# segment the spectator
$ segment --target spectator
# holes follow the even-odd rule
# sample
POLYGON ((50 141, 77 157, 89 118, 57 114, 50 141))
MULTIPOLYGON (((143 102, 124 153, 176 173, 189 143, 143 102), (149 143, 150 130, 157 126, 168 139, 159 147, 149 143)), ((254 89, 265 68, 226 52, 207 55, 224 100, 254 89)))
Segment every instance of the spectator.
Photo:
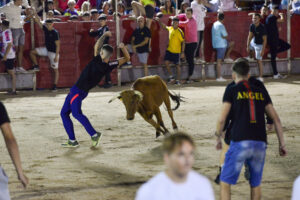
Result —
POLYGON ((69 0, 68 3, 68 9, 65 10, 64 15, 64 16, 68 16, 77 15, 78 17, 78 13, 76 9, 75 8, 76 1, 74 0, 69 0))
POLYGON ((291 11, 290 9, 291 14, 295 14, 300 15, 300 0, 293 0, 291 3, 292 7, 291 11))
POLYGON ((21 16, 22 8, 21 6, 29 7, 28 2, 27 0, 14 0, 2 7, 0 7, 0 13, 4 13, 6 15, 6 19, 10 22, 10 28, 12 33, 13 39, 13 43, 16 50, 17 67, 16 70, 18 72, 26 72, 26 71, 22 66, 23 57, 23 53, 25 41, 25 33, 23 27, 23 20, 21 16))
POLYGON ((91 21, 91 16, 89 12, 85 12, 84 14, 83 12, 82 19, 84 21, 91 21))
POLYGON ((175 81, 175 85, 180 85, 181 72, 180 67, 180 57, 184 58, 184 51, 185 47, 184 38, 184 34, 182 30, 178 27, 179 25, 179 20, 177 17, 173 17, 172 20, 172 26, 167 26, 161 22, 159 18, 157 16, 156 20, 159 22, 160 26, 161 26, 169 32, 169 42, 168 47, 166 51, 165 58, 164 58, 168 73, 169 73, 169 77, 168 82, 172 83, 175 81), (176 82, 175 80, 171 70, 170 65, 171 63, 175 64, 177 69, 177 73, 176 82))
POLYGON ((122 16, 126 15, 125 14, 125 5, 123 3, 119 2, 118 5, 118 14, 122 16))
POLYGON ((129 52, 137 54, 139 61, 139 62, 143 64, 144 68, 144 76, 148 76, 148 68, 147 64, 149 52, 149 42, 151 38, 151 33, 149 29, 145 26, 145 20, 143 16, 139 16, 137 19, 138 26, 134 31, 131 38, 131 45, 128 45, 129 52))
POLYGON ((198 40, 197 46, 196 50, 195 55, 197 62, 203 62, 200 58, 200 53, 201 45, 203 38, 203 32, 205 28, 205 26, 204 19, 206 15, 206 10, 207 10, 205 6, 203 5, 202 0, 193 0, 192 4, 191 2, 191 7, 193 10, 194 16, 197 22, 198 40))
POLYGON ((184 14, 185 13, 185 9, 189 7, 189 4, 186 2, 182 2, 180 6, 180 9, 179 14, 184 14))
POLYGON ((171 0, 164 0, 164 2, 163 6, 160 7, 160 9, 163 14, 170 15, 175 15, 175 9, 172 5, 171 0))
POLYGON ((291 200, 299 200, 300 198, 300 175, 295 181, 293 187, 292 197, 291 200))
POLYGON ((89 5, 90 10, 92 8, 96 8, 97 5, 95 4, 97 4, 96 0, 78 0, 76 4, 77 9, 78 8, 82 8, 82 5, 87 2, 88 2, 90 6, 89 5))
POLYGON ((136 195, 135 200, 166 200, 170 199, 175 200, 185 199, 189 200, 193 199, 214 200, 214 192, 209 180, 205 177, 192 170, 192 167, 194 163, 194 158, 195 144, 193 140, 189 135, 182 133, 176 133, 165 139, 162 146, 164 162, 166 166, 166 170, 158 174, 140 187, 136 195))
POLYGON ((197 46, 197 28, 196 30, 197 23, 193 16, 193 12, 192 8, 188 7, 185 11, 186 14, 180 14, 182 15, 186 15, 187 21, 182 22, 182 21, 179 22, 179 26, 184 28, 185 32, 185 49, 184 51, 185 55, 188 65, 189 69, 188 76, 186 80, 186 83, 191 83, 191 78, 193 74, 194 70, 194 62, 195 50, 197 46))
POLYGON ((54 0, 57 2, 54 4, 58 6, 54 6, 62 13, 66 12, 64 11, 67 10, 68 6, 68 0, 54 0))
POLYGON ((11 77, 12 81, 12 91, 8 93, 16 96, 16 77, 14 69, 15 53, 14 47, 13 46, 13 42, 12 33, 10 29, 9 28, 9 21, 4 19, 1 24, 2 32, 1 34, 3 46, 0 53, 1 57, 1 61, 3 61, 5 65, 6 69, 8 73, 11 77))
MULTIPOLYGON (((104 33, 108 32, 108 36, 105 39, 103 43, 103 45, 105 44, 109 44, 109 38, 112 36, 107 25, 107 16, 105 14, 101 14, 98 19, 100 24, 100 28, 99 29, 95 31, 94 29, 90 29, 89 35, 92 37, 95 37, 102 38, 100 37, 104 35, 104 33)), ((112 87, 111 80, 110 72, 107 72, 105 76, 105 82, 103 86, 104 88, 108 88, 112 87)))
POLYGON ((284 18, 283 13, 279 13, 278 6, 274 6, 273 5, 271 14, 267 17, 266 22, 267 35, 267 39, 271 55, 271 63, 273 71, 273 78, 276 79, 281 79, 287 77, 280 74, 279 74, 277 70, 276 59, 277 54, 281 52, 287 51, 290 47, 290 45, 281 39, 279 37, 279 31, 277 26, 277 22, 284 22, 284 18))
POLYGON ((97 21, 99 16, 98 11, 96 9, 92 9, 91 12, 91 21, 97 21))
MULTIPOLYGON (((53 0, 49 0, 47 1, 47 5, 45 11, 47 13, 49 12, 47 11, 52 11, 55 16, 60 15, 62 14, 57 10, 54 8, 54 5, 53 0)), ((43 15, 43 10, 42 10, 38 12, 38 14, 41 18, 43 15)))
POLYGON ((252 15, 252 22, 254 22, 250 25, 250 29, 247 42, 247 52, 250 53, 250 51, 255 51, 255 56, 257 60, 259 67, 259 74, 258 81, 259 79, 262 83, 263 81, 263 67, 262 58, 264 55, 265 50, 267 42, 267 35, 266 30, 264 25, 260 23, 261 18, 259 13, 254 14, 256 15, 252 15))
POLYGON ((101 14, 109 15, 110 13, 110 5, 108 1, 106 1, 103 3, 102 10, 99 11, 100 15, 101 14))
POLYGON ((220 4, 218 12, 232 11, 236 11, 239 9, 236 7, 236 3, 235 0, 220 0, 220 4))
POLYGON ((226 62, 232 62, 233 60, 229 58, 232 50, 234 46, 234 42, 229 42, 227 41, 228 37, 228 34, 225 27, 223 23, 224 21, 224 17, 225 17, 223 13, 218 13, 218 20, 213 24, 212 31, 212 45, 215 50, 216 50, 217 54, 217 78, 216 80, 220 82, 225 81, 226 81, 221 75, 221 69, 222 59, 223 61, 224 57, 226 62))
MULTIPOLYGON (((27 177, 25 175, 22 168, 19 150, 17 142, 13 134, 10 124, 10 120, 6 110, 3 104, 0 101, 0 126, 6 145, 7 149, 15 167, 18 177, 19 181, 20 181, 24 188, 26 188, 29 182, 27 177)), ((10 198, 8 186, 8 178, 5 173, 1 166, 0 167, 0 196, 1 200, 9 200, 10 198)))
POLYGON ((70 16, 68 21, 72 21, 71 22, 75 21, 79 21, 79 19, 78 15, 72 15, 70 16))
POLYGON ((89 14, 90 10, 90 6, 91 6, 89 2, 90 1, 86 1, 82 3, 80 12, 79 13, 80 17, 81 16, 85 13, 88 12, 89 14))
POLYGON ((49 12, 48 10, 46 17, 47 19, 51 19, 55 22, 61 22, 61 19, 59 18, 55 18, 54 15, 53 11, 51 9, 49 12))
POLYGON ((147 15, 146 16, 146 26, 150 29, 151 29, 151 25, 153 17, 154 17, 155 11, 155 4, 156 6, 155 0, 140 0, 140 2, 134 1, 131 3, 134 15, 134 17, 143 16, 147 15))
POLYGON ((268 6, 264 5, 263 6, 261 9, 261 22, 262 24, 266 24, 266 18, 267 18, 269 14, 269 10, 268 6))
POLYGON ((40 47, 30 51, 30 57, 33 63, 33 70, 39 71, 39 68, 36 56, 41 56, 48 57, 50 61, 50 65, 54 72, 54 83, 52 88, 52 92, 57 90, 57 85, 59 77, 59 70, 58 72, 59 62, 60 42, 59 35, 58 31, 54 29, 53 24, 53 20, 51 19, 47 19, 44 25, 43 25, 38 16, 37 14, 35 17, 35 21, 44 32, 45 42, 45 46, 47 47, 40 47))

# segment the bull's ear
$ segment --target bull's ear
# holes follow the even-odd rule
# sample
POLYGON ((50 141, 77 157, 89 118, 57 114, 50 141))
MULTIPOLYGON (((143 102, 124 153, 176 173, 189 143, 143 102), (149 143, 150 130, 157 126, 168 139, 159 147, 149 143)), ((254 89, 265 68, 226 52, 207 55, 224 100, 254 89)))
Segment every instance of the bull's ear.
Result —
POLYGON ((122 98, 120 94, 119 94, 115 96, 111 99, 110 99, 108 103, 110 103, 118 98, 118 99, 122 100, 122 98))

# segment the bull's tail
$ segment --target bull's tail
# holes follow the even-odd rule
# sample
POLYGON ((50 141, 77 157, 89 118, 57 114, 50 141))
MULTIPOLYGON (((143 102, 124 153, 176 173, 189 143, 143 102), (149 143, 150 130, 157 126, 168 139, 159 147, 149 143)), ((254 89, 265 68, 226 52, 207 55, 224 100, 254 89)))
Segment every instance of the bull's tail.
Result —
POLYGON ((184 102, 183 99, 185 97, 180 96, 180 94, 172 94, 172 93, 168 91, 168 93, 172 100, 177 103, 176 107, 171 109, 173 110, 173 111, 178 109, 180 105, 180 102, 184 102))

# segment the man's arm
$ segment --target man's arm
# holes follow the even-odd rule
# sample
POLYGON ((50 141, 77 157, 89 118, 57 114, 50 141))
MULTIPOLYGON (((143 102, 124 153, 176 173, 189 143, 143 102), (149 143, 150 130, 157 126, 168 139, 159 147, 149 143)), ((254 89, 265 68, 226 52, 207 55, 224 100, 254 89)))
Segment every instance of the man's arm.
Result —
POLYGON ((147 36, 144 40, 144 41, 139 44, 135 45, 135 48, 141 47, 147 44, 148 43, 150 38, 148 37, 147 36))
POLYGON ((56 64, 58 62, 58 58, 60 50, 60 40, 56 40, 55 42, 56 46, 56 53, 54 61, 56 64))
POLYGON ((227 102, 224 102, 222 108, 221 114, 217 123, 216 133, 217 139, 217 145, 216 147, 218 150, 222 148, 222 143, 221 139, 223 130, 226 122, 227 117, 229 114, 231 107, 231 103, 227 102))
POLYGON ((247 42, 247 51, 249 54, 250 50, 250 44, 253 37, 253 34, 250 30, 249 32, 247 42))
POLYGON ((261 56, 263 56, 266 48, 267 42, 267 35, 264 35, 263 38, 263 47, 261 52, 261 56))
POLYGON ((7 44, 7 47, 4 55, 3 56, 2 61, 6 61, 7 60, 7 56, 12 47, 12 43, 11 42, 7 44))
POLYGON ((106 37, 111 37, 112 35, 110 31, 105 32, 100 38, 99 38, 94 46, 94 56, 95 56, 99 55, 101 48, 103 45, 103 43, 106 37))
POLYGON ((284 14, 283 13, 279 13, 280 18, 277 19, 278 24, 279 23, 283 23, 284 21, 284 14))
POLYGON ((121 50, 124 56, 124 57, 118 59, 119 65, 118 63, 118 67, 119 67, 128 62, 129 60, 130 62, 130 56, 124 44, 125 43, 121 43, 120 42, 119 47, 121 50))
POLYGON ((28 183, 28 179, 25 175, 22 168, 21 163, 21 161, 18 147, 17 143, 13 134, 9 123, 7 122, 1 125, 1 127, 2 134, 3 134, 6 145, 7 148, 14 165, 15 166, 18 177, 25 189, 27 187, 28 183))
POLYGON ((280 156, 286 156, 287 152, 285 146, 284 138, 283 133, 283 131, 280 119, 276 111, 271 103, 269 103, 265 108, 265 110, 268 116, 274 121, 275 129, 279 143, 279 152, 280 156))
POLYGON ((167 29, 166 27, 167 27, 165 24, 160 21, 160 18, 156 17, 155 19, 158 23, 159 21, 159 24, 162 28, 167 29))
POLYGON ((23 7, 28 8, 29 7, 28 0, 22 0, 22 6, 25 6, 23 7))
POLYGON ((134 44, 135 38, 136 37, 132 36, 131 41, 131 45, 133 53, 136 53, 136 49, 134 44))
POLYGON ((36 12, 35 12, 34 16, 34 20, 42 30, 43 26, 43 25, 40 19, 40 18, 36 12))
POLYGON ((185 41, 182 41, 182 47, 181 54, 181 58, 184 58, 185 56, 184 51, 185 53, 185 41))

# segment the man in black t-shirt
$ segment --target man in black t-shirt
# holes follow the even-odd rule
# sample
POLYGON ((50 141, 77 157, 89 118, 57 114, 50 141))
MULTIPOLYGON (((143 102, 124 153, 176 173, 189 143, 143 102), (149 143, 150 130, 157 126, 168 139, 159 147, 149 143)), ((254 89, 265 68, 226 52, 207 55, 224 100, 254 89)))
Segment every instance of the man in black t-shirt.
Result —
MULTIPOLYGON (((103 44, 109 44, 109 38, 112 36, 107 25, 107 16, 105 14, 101 14, 98 19, 101 27, 97 30, 95 31, 94 29, 90 29, 89 35, 92 37, 96 37, 100 38, 104 33, 109 32, 109 36, 105 38, 103 44)), ((105 75, 105 83, 103 87, 105 88, 109 88, 113 85, 111 85, 111 81, 110 72, 105 75)))
POLYGON ((261 190, 260 186, 262 177, 266 150, 266 134, 264 114, 266 112, 274 121, 279 142, 279 152, 281 156, 285 156, 287 152, 286 151, 280 120, 271 102, 271 100, 267 92, 260 88, 248 82, 249 72, 249 64, 243 59, 238 59, 233 66, 233 73, 232 75, 236 85, 230 87, 225 93, 223 99, 223 106, 220 118, 217 125, 217 149, 222 149, 222 142, 221 137, 228 114, 232 111, 232 116, 233 122, 231 132, 231 140, 229 149, 226 155, 225 160, 220 179, 221 179, 221 200, 230 199, 230 185, 236 184, 242 167, 245 163, 248 165, 250 173, 250 182, 252 199, 261 199, 261 190))
POLYGON ((48 18, 45 22, 44 26, 40 20, 40 19, 36 13, 35 14, 35 21, 43 31, 44 32, 45 42, 45 47, 39 47, 34 49, 30 51, 30 57, 32 61, 33 65, 33 70, 38 71, 39 71, 39 68, 37 60, 37 56, 46 56, 48 57, 50 61, 50 65, 54 72, 54 81, 52 89, 54 91, 56 91, 56 87, 58 82, 59 77, 59 73, 58 69, 59 63, 60 42, 59 34, 57 30, 53 28, 53 20, 48 18))
POLYGON ((277 72, 276 59, 277 54, 286 51, 290 49, 290 45, 281 39, 279 37, 279 33, 277 25, 277 22, 284 22, 284 18, 283 13, 279 13, 278 6, 274 6, 273 5, 271 14, 267 17, 266 21, 267 37, 267 42, 269 46, 270 50, 271 58, 271 63, 273 71, 273 79, 277 79, 286 78, 277 72))
MULTIPOLYGON (((11 126, 10 125, 10 121, 6 110, 1 101, 0 104, 0 126, 4 139, 6 143, 7 149, 15 167, 18 175, 18 178, 23 186, 26 188, 28 184, 28 179, 25 175, 22 168, 21 163, 20 156, 17 143, 12 132, 11 126)), ((4 171, 0 165, 0 199, 2 200, 6 200, 10 199, 10 197, 8 187, 8 179, 4 171)))
POLYGON ((72 113, 73 117, 79 121, 84 127, 88 133, 91 137, 92 141, 92 146, 95 147, 99 144, 99 141, 102 135, 101 133, 96 131, 91 124, 86 116, 82 113, 81 109, 82 101, 87 97, 89 90, 95 87, 107 73, 110 73, 113 69, 118 67, 129 61, 130 57, 123 43, 119 45, 125 57, 119 59, 111 62, 109 60, 113 52, 113 49, 110 45, 106 44, 102 46, 101 44, 107 35, 107 31, 103 36, 100 37, 95 45, 94 50, 94 57, 87 65, 82 72, 79 78, 75 84, 70 90, 70 92, 66 98, 63 106, 61 112, 61 117, 66 131, 69 137, 67 143, 61 145, 67 147, 75 147, 80 146, 75 137, 73 124, 70 118, 70 113, 72 113))
POLYGON ((253 15, 252 16, 252 20, 253 24, 250 25, 250 29, 247 42, 247 52, 251 54, 250 51, 255 51, 255 56, 257 60, 259 67, 259 77, 258 79, 263 82, 263 67, 262 58, 264 54, 267 42, 267 35, 266 30, 263 24, 260 23, 261 16, 259 16, 261 15, 257 13, 253 15))
POLYGON ((143 16, 139 16, 137 19, 138 26, 134 31, 131 37, 131 44, 126 46, 128 47, 128 48, 131 53, 136 53, 138 57, 140 63, 142 63, 144 67, 144 76, 148 76, 148 68, 147 64, 149 52, 149 42, 151 38, 151 33, 149 28, 145 26, 145 20, 143 16))

